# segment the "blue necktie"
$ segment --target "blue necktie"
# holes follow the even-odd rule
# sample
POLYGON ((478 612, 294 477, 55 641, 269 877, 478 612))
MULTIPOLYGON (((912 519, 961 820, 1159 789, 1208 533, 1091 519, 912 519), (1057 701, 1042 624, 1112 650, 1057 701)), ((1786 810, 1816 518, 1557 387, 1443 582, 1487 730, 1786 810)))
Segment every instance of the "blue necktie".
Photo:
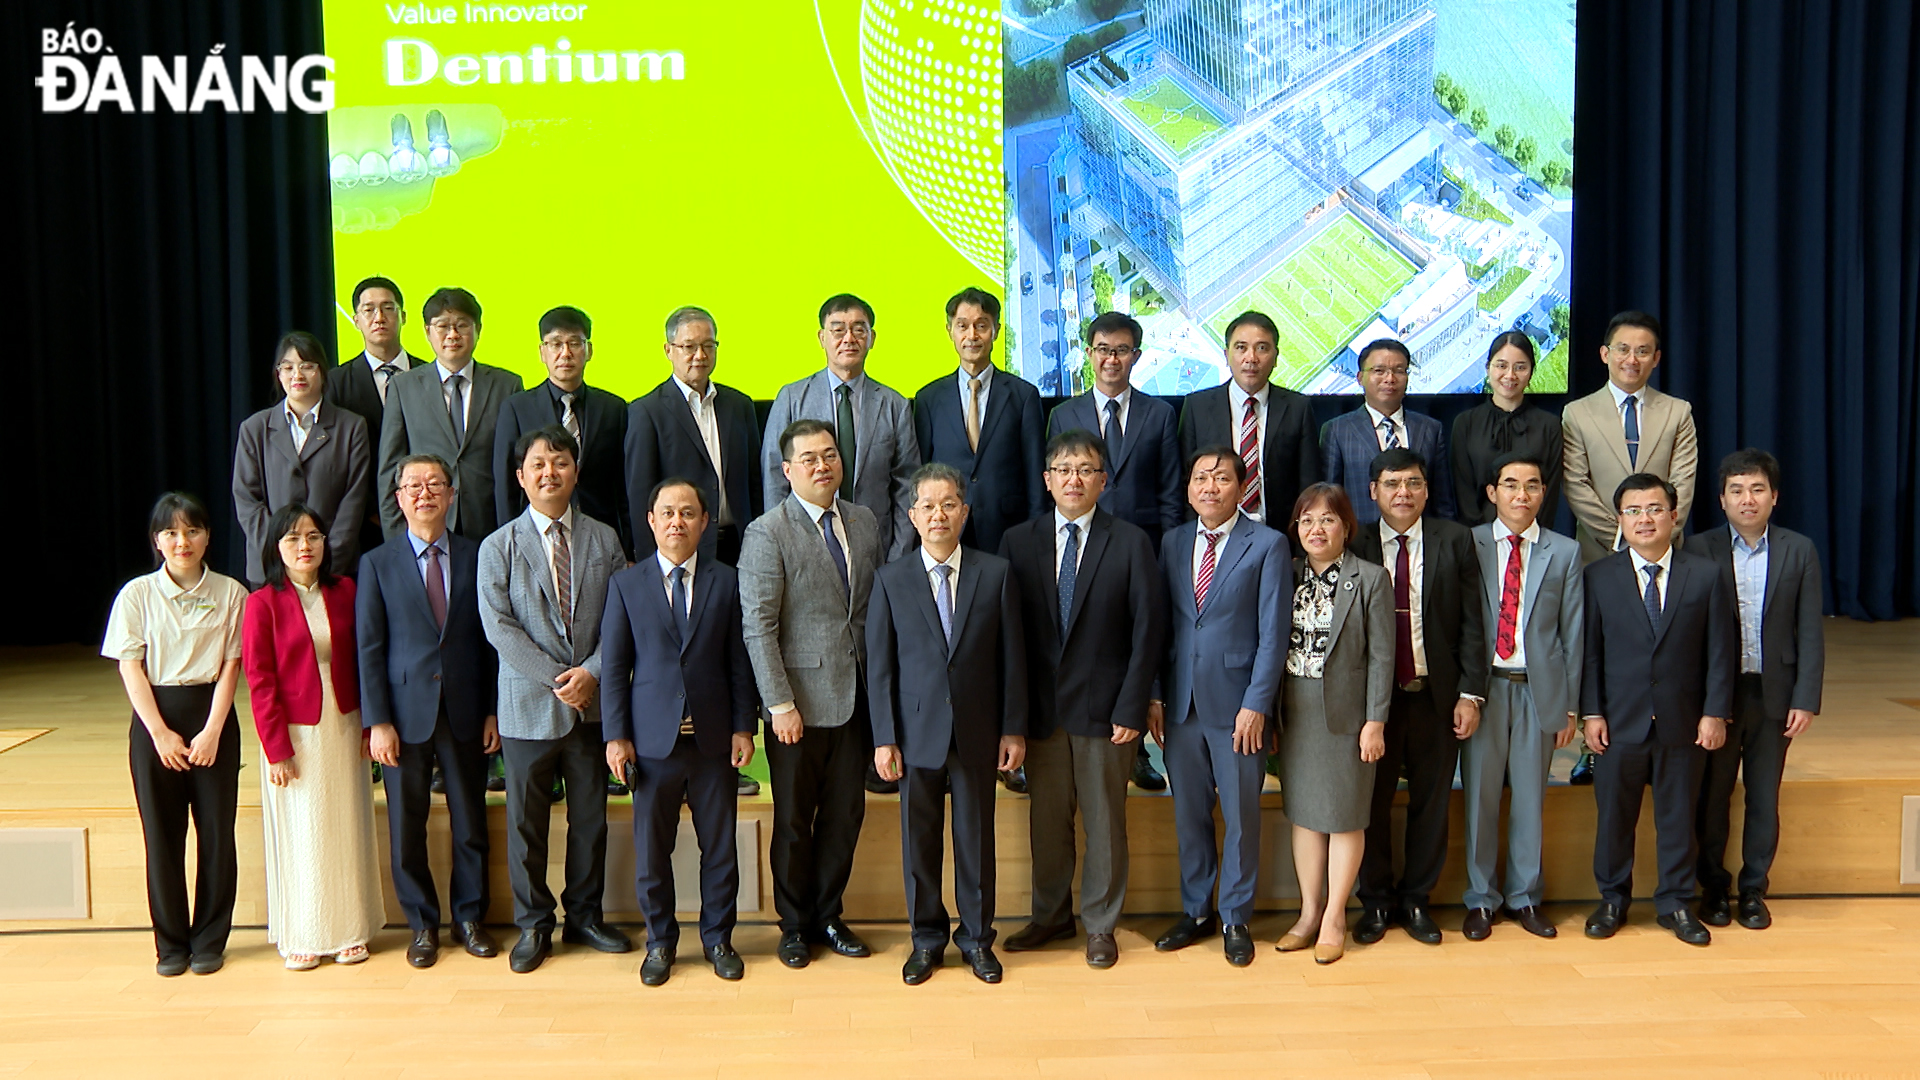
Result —
POLYGON ((677 566, 672 570, 671 605, 673 609, 674 622, 682 643, 686 642, 690 629, 690 619, 686 583, 687 572, 685 566, 677 566))
POLYGON ((1068 536, 1058 572, 1058 599, 1061 631, 1064 638, 1072 606, 1077 576, 1077 561, 1080 551, 1079 534, 1080 526, 1076 523, 1069 523, 1065 526, 1068 536))
POLYGON ((951 584, 952 566, 941 564, 933 568, 940 578, 939 586, 936 592, 936 608, 947 643, 951 646, 952 632, 952 603, 951 584))
POLYGON ((1640 438, 1640 427, 1637 411, 1637 397, 1629 395, 1624 400, 1624 425, 1625 439, 1630 465, 1637 467, 1637 455, 1640 438))
POLYGON ((829 510, 822 512, 819 520, 825 544, 836 569, 844 591, 850 595, 850 587, 848 569, 845 553, 832 527, 834 512, 829 510))
POLYGON ((1107 451, 1107 459, 1105 463, 1110 474, 1114 463, 1121 455, 1124 444, 1124 434, 1121 421, 1119 399, 1107 401, 1105 408, 1107 418, 1105 440, 1107 451))
POLYGON ((1642 569, 1647 576, 1647 582, 1644 593, 1644 601, 1651 626, 1657 630, 1659 624, 1662 607, 1660 594, 1657 582, 1661 567, 1656 564, 1649 564, 1642 569))

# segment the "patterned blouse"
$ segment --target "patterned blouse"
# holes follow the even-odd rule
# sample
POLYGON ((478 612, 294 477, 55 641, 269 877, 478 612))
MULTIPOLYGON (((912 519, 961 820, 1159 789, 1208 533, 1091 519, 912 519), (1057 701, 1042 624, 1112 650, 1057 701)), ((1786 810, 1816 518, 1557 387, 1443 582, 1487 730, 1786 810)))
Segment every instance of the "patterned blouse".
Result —
POLYGON ((1288 675, 1306 678, 1322 678, 1330 641, 1336 588, 1341 565, 1337 561, 1321 573, 1315 574, 1308 564, 1293 594, 1291 629, 1287 665, 1288 675))

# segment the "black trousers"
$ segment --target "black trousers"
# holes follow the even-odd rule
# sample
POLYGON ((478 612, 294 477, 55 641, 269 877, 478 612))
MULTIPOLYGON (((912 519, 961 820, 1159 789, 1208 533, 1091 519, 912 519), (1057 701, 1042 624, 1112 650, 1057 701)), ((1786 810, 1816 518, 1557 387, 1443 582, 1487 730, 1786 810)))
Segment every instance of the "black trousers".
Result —
POLYGON ((997 774, 993 768, 970 766, 951 748, 942 767, 930 769, 905 766, 901 782, 901 824, 906 897, 914 949, 943 949, 950 938, 963 951, 991 946, 994 938, 996 871, 994 826, 997 774), (955 932, 942 899, 943 853, 946 828, 946 796, 950 782, 953 806, 954 892, 961 924, 955 932))
POLYGON ((564 781, 567 828, 564 884, 561 898, 569 923, 578 926, 601 922, 606 881, 606 766, 601 724, 577 723, 563 738, 548 740, 501 739, 506 772, 509 871, 516 924, 522 930, 542 929, 550 931, 555 927, 555 899, 547 883, 552 782, 557 771, 564 781))
MULTIPOLYGON (((238 718, 231 708, 222 728, 214 765, 176 772, 162 764, 149 734, 136 713, 130 732, 130 770, 145 843, 148 901, 159 958, 223 954, 231 931, 237 884, 235 825, 241 750, 238 718), (186 880, 186 842, 190 820, 195 834, 197 871, 192 904, 189 908, 186 880)), ((216 685, 152 686, 159 712, 169 728, 189 743, 205 728, 216 685)))
POLYGON ((1679 911, 1694 896, 1697 849, 1694 820, 1707 753, 1697 745, 1666 746, 1650 740, 1638 743, 1613 742, 1596 759, 1593 789, 1598 809, 1593 869, 1601 898, 1624 909, 1631 903, 1635 839, 1644 790, 1652 788, 1659 876, 1655 897, 1657 913, 1664 915, 1679 911))
POLYGON ((433 767, 437 758, 443 774, 452 842, 451 906, 453 922, 481 922, 489 904, 487 869, 489 842, 486 820, 486 792, 487 756, 479 742, 455 738, 443 708, 429 742, 400 744, 399 768, 382 768, 387 796, 393 883, 397 897, 413 930, 437 927, 441 921, 441 908, 428 857, 427 837, 433 767))
POLYGON ((716 526, 716 560, 729 567, 736 567, 738 562, 743 540, 742 528, 737 525, 716 526))
POLYGON ((1370 816, 1358 881, 1358 893, 1364 907, 1379 909, 1426 905, 1444 867, 1447 852, 1450 797, 1461 744, 1453 735, 1451 714, 1442 715, 1428 690, 1409 692, 1395 688, 1385 731, 1385 754, 1375 767, 1370 816), (1394 881, 1391 807, 1402 771, 1407 779, 1408 800, 1403 847, 1403 866, 1398 883, 1394 881))
POLYGON ((768 730, 765 745, 773 792, 773 833, 769 850, 775 905, 782 932, 816 933, 828 922, 839 918, 865 811, 865 775, 872 762, 872 738, 863 689, 849 723, 835 727, 808 727, 798 744, 783 744, 768 730))
POLYGON ((636 858, 636 895, 647 926, 647 944, 677 946, 680 930, 671 862, 677 839, 683 798, 689 807, 700 853, 700 935, 703 949, 729 942, 737 919, 739 879, 736 827, 738 815, 737 773, 730 763, 703 755, 693 735, 681 734, 666 759, 637 758, 635 769, 633 840, 636 858))
POLYGON ((1792 740, 1785 735, 1786 718, 1766 715, 1760 676, 1743 674, 1737 683, 1733 716, 1722 748, 1709 753, 1696 819, 1699 848, 1697 874, 1700 887, 1708 895, 1724 895, 1737 883, 1724 864, 1731 831, 1731 802, 1737 776, 1745 786, 1744 816, 1738 891, 1766 893, 1770 870, 1779 842, 1779 795, 1785 760, 1792 740))

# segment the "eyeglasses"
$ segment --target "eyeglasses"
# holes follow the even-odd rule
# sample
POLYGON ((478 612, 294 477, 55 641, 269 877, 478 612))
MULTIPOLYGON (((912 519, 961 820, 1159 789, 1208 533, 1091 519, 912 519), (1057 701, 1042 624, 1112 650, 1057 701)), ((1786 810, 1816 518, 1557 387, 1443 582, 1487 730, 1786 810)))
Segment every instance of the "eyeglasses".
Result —
POLYGON ((1650 346, 1630 347, 1624 344, 1613 344, 1608 350, 1611 355, 1618 359, 1624 359, 1630 356, 1643 361, 1651 359, 1658 350, 1650 346))
POLYGON ((320 371, 320 364, 308 361, 301 361, 297 363, 282 362, 276 366, 276 370, 279 374, 284 375, 296 372, 303 375, 314 375, 320 371))
POLYGON ((1403 365, 1374 365, 1365 373, 1370 376, 1381 376, 1402 379, 1408 378, 1410 369, 1403 365))
POLYGON ((1056 465, 1048 467, 1048 472, 1058 478, 1065 480, 1077 478, 1083 481, 1104 473, 1103 467, 1086 465, 1078 466, 1064 466, 1056 465))
POLYGON ((476 328, 478 324, 469 319, 457 319, 455 320, 434 320, 427 325, 429 329, 439 334, 458 333, 463 335, 472 333, 476 328))
POLYGON ((1342 519, 1335 516, 1324 516, 1315 518, 1303 517, 1297 520, 1297 525, 1303 529, 1319 528, 1330 529, 1343 524, 1342 519))
POLYGON ((576 336, 571 337, 542 339, 541 346, 545 349, 557 352, 563 350, 575 352, 583 352, 590 343, 584 338, 576 336))
POLYGON ((679 355, 689 357, 702 354, 711 356, 716 354, 720 344, 717 340, 710 340, 683 344, 670 341, 667 346, 679 355))
POLYGON ((801 468, 810 470, 824 464, 835 464, 840 462, 841 456, 837 449, 830 449, 819 453, 808 453, 791 460, 791 463, 801 468))
POLYGON ((427 482, 412 482, 400 485, 398 490, 410 497, 418 497, 423 494, 430 494, 436 496, 442 494, 451 488, 450 484, 442 480, 435 479, 427 482))
POLYGON ((937 511, 950 515, 957 513, 965 504, 955 499, 948 499, 938 503, 918 502, 913 507, 921 513, 930 514, 937 511))
POLYGON ((871 333, 871 327, 865 323, 846 324, 830 323, 823 329, 831 340, 842 340, 848 338, 856 340, 867 340, 871 333))
POLYGON ((1509 494, 1523 491, 1529 495, 1541 494, 1544 490, 1544 486, 1539 480, 1530 480, 1523 483, 1510 479, 1500 480, 1497 486, 1501 491, 1509 494))
POLYGON ((365 303, 356 308, 357 313, 364 317, 371 317, 377 315, 393 316, 399 312, 398 304, 391 302, 377 304, 365 303))
POLYGON ((1124 360, 1138 353, 1138 348, 1128 347, 1124 348, 1101 345, 1091 347, 1088 351, 1095 359, 1103 361, 1114 360, 1124 360))
POLYGON ((1621 508, 1619 512, 1620 516, 1631 521, 1644 516, 1651 520, 1655 520, 1673 513, 1672 509, 1666 506, 1657 504, 1645 506, 1630 506, 1621 508))
POLYGON ((1416 477, 1406 478, 1385 478, 1376 482, 1383 490, 1391 492, 1405 490, 1414 494, 1428 489, 1428 483, 1425 479, 1416 477))

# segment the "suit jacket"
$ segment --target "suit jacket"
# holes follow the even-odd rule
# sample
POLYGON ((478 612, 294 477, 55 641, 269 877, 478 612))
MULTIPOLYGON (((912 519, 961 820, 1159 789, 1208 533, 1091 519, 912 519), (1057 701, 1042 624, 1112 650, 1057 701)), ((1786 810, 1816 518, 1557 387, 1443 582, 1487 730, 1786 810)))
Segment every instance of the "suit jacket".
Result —
MULTIPOLYGON (((329 371, 323 397, 342 408, 360 415, 365 421, 372 437, 377 438, 384 418, 384 408, 373 369, 368 365, 367 354, 363 351, 353 358, 342 362, 329 371)), ((419 359, 403 353, 394 360, 403 372, 422 364, 419 359)))
POLYGON ((1038 391, 1032 384, 1004 370, 995 369, 989 384, 985 412, 981 415, 978 451, 968 446, 961 380, 957 369, 922 387, 913 400, 913 416, 920 461, 950 464, 967 478, 969 515, 963 534, 964 545, 988 552, 998 550, 1005 531, 1042 513, 1049 504, 1044 482, 1043 417, 1038 391))
POLYGON ((1608 722, 1609 742, 1656 742, 1670 747, 1693 744, 1702 716, 1730 718, 1741 644, 1729 575, 1711 560, 1675 549, 1659 625, 1651 625, 1643 600, 1644 580, 1634 569, 1630 551, 1621 551, 1588 565, 1584 570, 1586 635, 1580 716, 1601 716, 1608 722))
MULTIPOLYGON (((247 674, 253 718, 267 761, 277 763, 295 756, 288 732, 288 724, 316 725, 323 716, 323 695, 316 649, 299 593, 290 583, 282 588, 260 588, 248 595, 243 620, 243 664, 247 674)), ((329 675, 338 712, 349 717, 361 706, 354 621, 355 583, 351 577, 340 577, 321 589, 330 637, 329 675)))
POLYGON ((860 505, 835 500, 846 535, 849 591, 844 591, 821 534, 796 496, 789 496, 748 526, 743 538, 739 570, 744 636, 762 702, 769 708, 792 700, 805 721, 830 727, 851 718, 864 663, 869 596, 881 551, 873 514, 860 505))
POLYGON ((658 560, 651 557, 614 574, 610 582, 601 631, 603 734, 607 741, 631 739, 639 756, 657 760, 670 755, 678 738, 681 720, 691 716, 698 750, 712 760, 731 761, 731 735, 756 733, 759 702, 742 632, 742 611, 736 570, 702 556, 696 558, 691 590, 688 634, 683 638, 671 610, 658 560))
MULTIPOLYGON (((622 553, 630 555, 634 545, 628 534, 627 491, 624 479, 623 450, 628 422, 627 403, 615 394, 585 385, 575 399, 576 413, 582 424, 582 444, 573 506, 595 521, 612 527, 619 537, 622 553)), ((507 398, 500 408, 493 441, 493 472, 496 521, 508 523, 528 507, 528 500, 514 473, 519 463, 512 458, 516 443, 525 433, 559 423, 549 381, 544 380, 532 388, 507 398)))
MULTIPOLYGON (((1790 710, 1799 709, 1817 714, 1820 710, 1824 672, 1824 646, 1822 578, 1817 551, 1809 537, 1772 524, 1767 533, 1768 558, 1761 626, 1761 675, 1766 716, 1782 720, 1790 710)), ((1732 530, 1726 525, 1696 536, 1688 550, 1718 563, 1732 573, 1732 530)), ((1737 588, 1729 583, 1730 593, 1738 604, 1737 588)))
MULTIPOLYGON (((1423 518, 1422 635, 1428 670, 1428 687, 1440 716, 1449 717, 1460 693, 1485 698, 1489 674, 1488 651, 1483 628, 1485 617, 1481 601, 1480 565, 1470 530, 1453 521, 1428 516, 1423 518)), ((1384 552, 1378 525, 1363 526, 1349 546, 1357 556, 1386 568, 1388 559, 1398 555, 1384 552)))
POLYGON ((446 535, 449 580, 448 615, 444 630, 436 627, 419 562, 405 533, 361 557, 355 608, 363 727, 393 724, 403 742, 417 744, 431 740, 442 703, 455 738, 480 741, 485 717, 495 714, 497 657, 481 625, 476 584, 479 550, 478 543, 450 531, 446 535))
MULTIPOLYGON (((900 394, 865 375, 853 387, 857 460, 847 464, 855 470, 851 500, 874 514, 882 556, 889 559, 917 546, 917 536, 907 516, 914 497, 908 480, 922 462, 908 404, 900 394)), ((836 424, 835 376, 824 370, 780 388, 765 427, 761 456, 765 475, 764 504, 770 508, 791 493, 781 467, 780 434, 791 421, 806 418, 836 424)))
POLYGON ((624 449, 626 500, 630 508, 633 551, 639 557, 657 550, 647 519, 648 498, 657 482, 676 475, 701 486, 712 518, 700 546, 701 557, 711 561, 717 552, 721 479, 724 475, 727 502, 735 525, 742 530, 763 511, 763 488, 755 466, 761 438, 753 402, 742 392, 716 384, 713 403, 722 455, 722 472, 717 474, 693 415, 676 382, 671 377, 629 406, 624 449))
POLYGON ((436 454, 450 464, 457 493, 447 520, 448 528, 478 543, 497 527, 494 480, 494 440, 499 410, 508 397, 524 389, 519 375, 474 361, 462 372, 469 377, 465 441, 456 441, 436 362, 425 363, 391 379, 379 443, 377 481, 382 525, 389 538, 398 537, 406 528, 396 500, 398 462, 411 454, 436 454))
MULTIPOLYGON (((1135 389, 1130 394, 1121 449, 1108 464, 1106 485, 1099 500, 1100 508, 1143 529, 1156 554, 1160 536, 1179 525, 1186 512, 1184 462, 1175 412, 1169 404, 1135 389)), ((1102 430, 1092 390, 1056 405, 1048 420, 1048 439, 1068 430, 1084 430, 1098 435, 1102 430)))
POLYGON ((1241 515, 1219 549, 1204 609, 1195 608, 1193 551, 1199 523, 1190 520, 1163 536, 1160 559, 1162 578, 1170 594, 1170 645, 1161 676, 1167 723, 1184 723, 1192 710, 1204 724, 1232 726, 1238 708, 1252 709, 1273 719, 1288 646, 1288 626, 1281 598, 1291 596, 1285 535, 1241 515))
MULTIPOLYGON (((1270 383, 1263 443, 1262 476, 1269 518, 1286 519, 1300 491, 1322 478, 1312 408, 1304 395, 1270 383)), ((1179 455, 1184 469, 1185 460, 1201 448, 1220 445, 1238 448, 1240 419, 1234 412, 1230 385, 1225 384, 1189 395, 1184 402, 1179 425, 1179 455)), ((1182 497, 1183 517, 1193 516, 1182 497)), ((1186 477, 1179 478, 1183 492, 1186 477)))
MULTIPOLYGON (((1377 429, 1373 427, 1370 414, 1364 406, 1328 421, 1320 431, 1321 470, 1326 479, 1345 488, 1360 524, 1367 525, 1379 521, 1380 513, 1369 493, 1371 463, 1380 451, 1377 429)), ((1456 516, 1453 484, 1443 425, 1429 416, 1404 409, 1409 447, 1427 459, 1432 514, 1451 520, 1456 516)))
MULTIPOLYGON (((1342 735, 1357 735, 1365 722, 1386 722, 1390 710, 1395 671, 1395 629, 1391 579, 1385 570, 1349 549, 1341 555, 1328 648, 1319 685, 1329 732, 1342 735)), ((1291 578, 1282 592, 1286 621, 1290 632, 1294 586, 1308 570, 1306 559, 1294 559, 1291 578)), ((1282 668, 1286 661, 1287 646, 1282 645, 1282 668)))
POLYGON ((954 589, 951 644, 942 630, 921 551, 912 551, 882 568, 875 576, 867 623, 868 695, 875 746, 899 746, 906 764, 922 769, 944 768, 950 748, 975 768, 991 770, 997 762, 1000 737, 1027 735, 1028 697, 1019 587, 1006 560, 969 548, 962 554, 954 589))
POLYGON ((1676 487, 1677 501, 1674 541, 1678 546, 1694 498, 1698 461, 1697 437, 1689 403, 1648 387, 1639 420, 1641 434, 1637 464, 1628 461, 1621 415, 1607 386, 1566 405, 1563 410, 1565 494, 1577 521, 1576 536, 1589 563, 1614 551, 1618 533, 1613 497, 1618 485, 1630 474, 1641 471, 1664 477, 1676 487))
MULTIPOLYGON (((1522 589, 1526 619, 1519 631, 1524 648, 1529 688, 1541 728, 1547 732, 1563 729, 1567 715, 1579 711, 1585 643, 1585 590, 1578 542, 1543 527, 1528 557, 1522 589)), ((1473 528, 1486 616, 1481 624, 1488 669, 1498 660, 1495 648, 1508 548, 1495 540, 1493 526, 1488 524, 1473 528)))
POLYGON ((372 455, 366 424, 361 416, 324 402, 303 447, 296 452, 286 417, 284 400, 247 418, 239 428, 233 468, 232 493, 244 539, 246 580, 256 586, 264 582, 263 550, 269 539, 265 534, 273 511, 292 502, 306 503, 327 520, 331 568, 335 574, 351 574, 358 563, 361 524, 369 508, 372 489, 372 455))
POLYGON ((1154 552, 1141 528, 1097 508, 1084 529, 1071 606, 1063 627, 1059 607, 1056 513, 1048 512, 1006 532, 1000 553, 1011 565, 1022 602, 1030 736, 1042 740, 1061 727, 1072 734, 1109 739, 1114 725, 1146 731, 1146 709, 1164 657, 1168 630, 1167 595, 1158 575, 1154 552))
POLYGON ((611 527, 575 510, 570 537, 572 614, 571 633, 562 618, 546 548, 529 508, 487 538, 479 547, 478 590, 480 619, 487 638, 499 657, 498 694, 499 733, 504 737, 533 740, 559 739, 577 723, 598 724, 602 704, 598 695, 582 712, 563 704, 552 692, 562 672, 579 666, 599 680, 602 666, 600 629, 609 578, 627 565, 617 534, 611 527))

